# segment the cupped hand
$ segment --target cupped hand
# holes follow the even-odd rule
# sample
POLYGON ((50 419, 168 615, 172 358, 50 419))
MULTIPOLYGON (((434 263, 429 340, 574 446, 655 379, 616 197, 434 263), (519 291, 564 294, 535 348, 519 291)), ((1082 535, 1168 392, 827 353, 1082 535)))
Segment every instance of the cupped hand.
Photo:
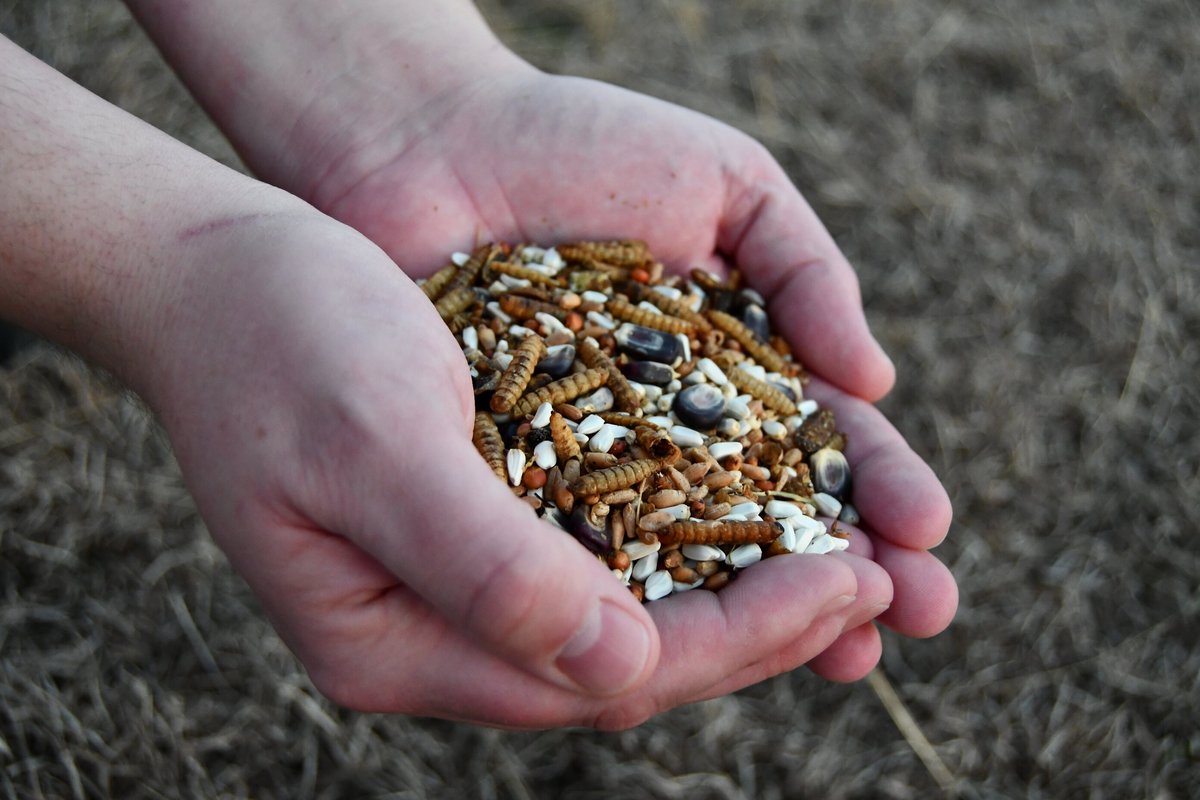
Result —
MULTIPOLYGON (((897 595, 880 620, 907 636, 933 636, 949 623, 957 604, 957 589, 947 569, 926 551, 947 535, 951 513, 949 500, 935 476, 880 413, 858 398, 875 401, 891 387, 895 369, 868 332, 854 273, 817 217, 766 150, 744 134, 702 115, 599 82, 548 75, 517 65, 464 85, 413 115, 372 103, 355 126, 357 143, 329 165, 314 166, 312 182, 300 189, 322 209, 368 235, 413 276, 425 275, 444 264, 447 250, 490 240, 548 243, 585 238, 642 238, 670 268, 701 266, 720 273, 734 263, 769 301, 770 314, 816 379, 813 394, 834 408, 848 433, 864 530, 853 551, 884 566, 897 595)), ((869 626, 854 628, 809 666, 829 678, 859 678, 879 659, 879 634, 869 626)), ((811 637, 800 636, 792 648, 755 647, 752 662, 717 685, 724 692, 807 661, 813 656, 811 637)), ((802 596, 787 598, 788 607, 810 613, 802 596)), ((782 600, 764 595, 753 599, 775 609, 782 600)))
POLYGON ((536 518, 489 470, 470 444, 474 402, 461 353, 424 296, 382 251, 348 228, 309 211, 270 216, 215 220, 184 235, 189 258, 165 297, 155 368, 141 390, 164 422, 188 484, 211 531, 323 693, 352 708, 444 717, 517 728, 580 724, 624 728, 670 706, 726 691, 814 657, 848 629, 864 624, 891 600, 891 583, 878 565, 858 556, 771 559, 718 595, 696 592, 646 609, 573 539, 536 518))

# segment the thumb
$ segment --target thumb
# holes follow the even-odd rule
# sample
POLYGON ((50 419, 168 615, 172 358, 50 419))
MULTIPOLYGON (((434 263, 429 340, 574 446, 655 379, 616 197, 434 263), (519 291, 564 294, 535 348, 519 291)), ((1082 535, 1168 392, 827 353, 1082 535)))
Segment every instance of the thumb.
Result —
POLYGON ((523 670, 568 689, 594 695, 616 695, 646 680, 657 662, 660 640, 648 614, 603 564, 563 531, 537 519, 530 507, 518 501, 456 429, 415 458, 411 442, 395 462, 400 468, 374 474, 395 476, 369 487, 360 545, 421 596, 454 625, 483 647, 523 670))

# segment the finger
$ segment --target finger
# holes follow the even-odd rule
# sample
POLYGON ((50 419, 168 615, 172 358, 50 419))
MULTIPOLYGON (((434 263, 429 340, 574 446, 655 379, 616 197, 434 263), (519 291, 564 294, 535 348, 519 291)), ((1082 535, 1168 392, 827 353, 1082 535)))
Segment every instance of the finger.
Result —
POLYGON ((807 665, 813 672, 828 680, 838 682, 853 682, 865 677, 878 662, 882 653, 882 644, 879 632, 874 624, 869 622, 847 630, 824 651, 812 659, 807 665))
POLYGON ((456 432, 436 434, 450 427, 431 423, 391 448, 381 466, 369 472, 362 526, 355 526, 355 541, 482 647, 541 678, 590 694, 607 695, 621 692, 647 678, 657 658, 658 642, 651 620, 626 588, 570 536, 540 520, 494 476, 464 436, 456 432))
POLYGON ((894 599, 890 608, 880 615, 880 621, 897 632, 906 636, 924 638, 938 634, 950 624, 956 612, 958 601, 958 588, 952 575, 944 564, 929 552, 899 547, 884 539, 875 541, 874 560, 890 575, 894 589, 894 599))
POLYGON ((826 648, 848 627, 853 627, 873 618, 891 601, 892 591, 886 573, 871 561, 846 553, 820 556, 779 556, 753 568, 715 597, 696 591, 651 608, 663 637, 664 649, 658 672, 642 693, 659 709, 726 694, 801 665, 826 648), (842 585, 823 594, 823 608, 810 592, 821 575, 842 585), (842 594, 845 569, 854 575, 855 599, 847 601, 842 594), (710 632, 715 628, 725 632, 715 640, 710 632), (697 642, 713 644, 697 652, 697 642))
POLYGON ((780 168, 772 161, 765 174, 741 178, 746 183, 730 196, 717 243, 745 273, 751 284, 769 299, 771 317, 807 368, 851 393, 872 401, 888 393, 895 380, 895 367, 869 332, 863 310, 857 277, 823 225, 780 168))
POLYGON ((839 428, 847 433, 846 456, 852 467, 854 504, 871 529, 895 544, 912 549, 929 549, 940 543, 948 532, 952 516, 952 508, 947 494, 931 468, 913 451, 887 419, 874 406, 840 392, 814 377, 805 388, 806 395, 833 410, 839 428))

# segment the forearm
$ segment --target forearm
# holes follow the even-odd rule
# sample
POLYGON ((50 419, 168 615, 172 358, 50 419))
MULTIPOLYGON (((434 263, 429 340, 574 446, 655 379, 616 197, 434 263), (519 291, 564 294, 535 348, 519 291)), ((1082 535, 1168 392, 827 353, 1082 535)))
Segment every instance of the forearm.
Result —
MULTIPOLYGON (((497 41, 469 0, 362 0, 355 2, 333 0, 199 0, 126 0, 129 7, 203 106, 225 132, 251 169, 262 178, 311 200, 321 173, 340 168, 344 158, 370 159, 371 144, 384 132, 374 129, 364 112, 377 107, 429 118, 465 83, 519 61, 497 41)), ((413 137, 424 134, 414 127, 413 137)))
POLYGON ((132 355, 147 356, 156 348, 168 308, 178 295, 181 274, 196 251, 193 234, 219 221, 304 208, 302 204, 211 161, 85 91, 0 36, 0 316, 47 336, 107 367, 136 387, 142 381, 132 355))

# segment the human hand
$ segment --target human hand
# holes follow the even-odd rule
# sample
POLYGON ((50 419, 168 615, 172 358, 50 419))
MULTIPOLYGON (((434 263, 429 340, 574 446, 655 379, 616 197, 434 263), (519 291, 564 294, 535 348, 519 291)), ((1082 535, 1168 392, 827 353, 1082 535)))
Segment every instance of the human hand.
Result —
POLYGON ((141 390, 163 420, 188 484, 211 531, 323 693, 353 708, 447 717, 513 727, 583 724, 623 728, 669 706, 737 688, 783 666, 781 653, 798 662, 815 656, 847 628, 865 623, 891 595, 887 577, 868 560, 847 555, 769 560, 718 595, 696 592, 646 609, 573 539, 542 523, 491 474, 470 443, 474 404, 461 353, 422 294, 379 250, 348 229, 310 213, 223 221, 188 235, 190 258, 164 296, 158 364, 141 390))

